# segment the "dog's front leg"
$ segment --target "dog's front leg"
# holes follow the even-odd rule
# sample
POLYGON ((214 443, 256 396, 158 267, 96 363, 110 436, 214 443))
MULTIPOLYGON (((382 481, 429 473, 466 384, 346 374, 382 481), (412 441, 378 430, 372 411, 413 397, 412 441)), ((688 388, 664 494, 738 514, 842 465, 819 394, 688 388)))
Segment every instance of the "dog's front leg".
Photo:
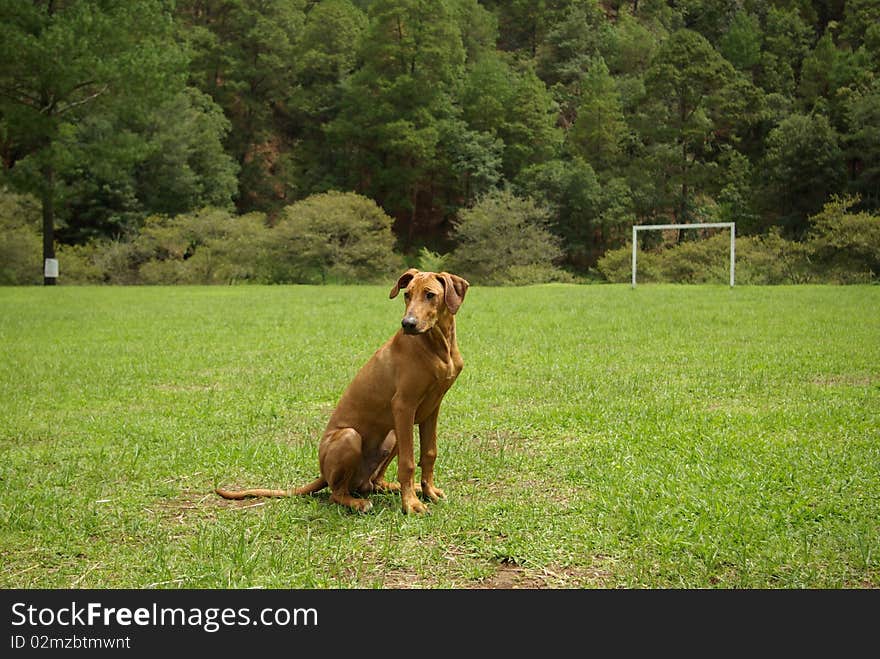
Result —
POLYGON ((419 426, 420 448, 421 488, 423 495, 436 502, 440 499, 445 499, 445 493, 434 485, 434 466, 437 454, 437 424, 439 413, 439 407, 423 422, 419 426))
POLYGON ((407 514, 412 512, 423 513, 427 511, 427 507, 416 497, 414 486, 415 463, 414 458, 414 426, 415 406, 409 402, 395 396, 392 405, 398 449, 398 474, 403 512, 407 514))

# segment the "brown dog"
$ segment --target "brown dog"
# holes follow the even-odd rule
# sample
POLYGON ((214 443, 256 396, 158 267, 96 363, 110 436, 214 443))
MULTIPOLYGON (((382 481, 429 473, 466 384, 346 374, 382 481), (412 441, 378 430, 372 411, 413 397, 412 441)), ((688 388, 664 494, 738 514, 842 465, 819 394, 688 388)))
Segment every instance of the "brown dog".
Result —
POLYGON ((252 496, 288 496, 314 493, 329 485, 331 492, 330 500, 366 513, 372 505, 367 499, 353 497, 352 493, 400 491, 404 513, 423 513, 428 509, 416 496, 413 427, 419 425, 421 481, 421 494, 434 502, 445 497, 444 492, 435 486, 433 473, 436 456, 436 428, 441 401, 461 371, 463 364, 456 340, 455 317, 470 284, 462 278, 445 272, 435 273, 408 269, 389 292, 394 299, 403 288, 406 306, 400 329, 369 359, 346 389, 329 421, 319 446, 320 478, 305 486, 291 490, 254 489, 238 491, 215 490, 221 496, 232 500, 252 496), (398 459, 398 484, 384 481, 385 470, 396 455, 398 459))

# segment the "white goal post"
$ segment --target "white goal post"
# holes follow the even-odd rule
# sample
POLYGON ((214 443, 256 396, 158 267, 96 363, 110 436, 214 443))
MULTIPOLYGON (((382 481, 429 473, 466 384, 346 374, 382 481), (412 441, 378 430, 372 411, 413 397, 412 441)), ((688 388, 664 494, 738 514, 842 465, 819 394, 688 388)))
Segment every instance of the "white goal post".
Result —
POLYGON ((632 254, 632 287, 636 287, 637 263, 637 255, 638 251, 637 240, 638 231, 653 230, 669 230, 674 229, 678 230, 687 229, 714 228, 730 228, 730 274, 729 281, 730 287, 734 287, 735 275, 735 222, 727 222, 725 223, 705 223, 683 224, 641 225, 633 225, 632 254))

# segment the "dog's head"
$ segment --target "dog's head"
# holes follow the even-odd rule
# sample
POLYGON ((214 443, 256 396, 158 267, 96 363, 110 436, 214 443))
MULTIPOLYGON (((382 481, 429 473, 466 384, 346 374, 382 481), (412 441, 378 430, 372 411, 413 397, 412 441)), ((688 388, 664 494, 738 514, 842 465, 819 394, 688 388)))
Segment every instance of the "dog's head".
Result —
POLYGON ((447 273, 422 272, 416 269, 410 269, 402 274, 390 292, 390 298, 395 298, 403 289, 406 308, 401 324, 405 334, 421 334, 431 329, 446 313, 455 314, 461 305, 469 286, 468 282, 459 276, 447 273))

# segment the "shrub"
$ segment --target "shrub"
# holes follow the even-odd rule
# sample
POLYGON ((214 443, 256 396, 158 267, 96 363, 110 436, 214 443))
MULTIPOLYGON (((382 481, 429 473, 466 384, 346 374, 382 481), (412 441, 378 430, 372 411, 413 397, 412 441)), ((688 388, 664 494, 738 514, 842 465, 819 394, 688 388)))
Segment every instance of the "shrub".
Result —
POLYGON ((42 282, 42 247, 40 231, 40 212, 37 200, 30 196, 15 194, 0 187, 0 285, 12 285, 37 284, 42 282))
MULTIPOLYGON (((631 281, 632 249, 631 245, 608 251, 597 261, 597 271, 608 281, 614 283, 627 283, 631 281)), ((660 253, 649 251, 640 251, 638 261, 638 280, 642 282, 652 282, 662 280, 661 269, 659 265, 661 258, 660 253)))
POLYGON ((450 254, 442 254, 431 251, 426 247, 422 247, 419 252, 416 262, 416 266, 419 270, 431 272, 442 272, 447 270, 450 259, 450 254))
POLYGON ((150 284, 225 284, 249 281, 256 282, 269 282, 271 268, 269 253, 271 229, 266 226, 264 216, 258 213, 236 216, 223 209, 209 208, 172 218, 157 216, 149 217, 134 243, 138 272, 141 282, 150 284))
MULTIPOLYGON (((723 283, 728 281, 729 267, 729 236, 722 233, 705 239, 687 242, 661 249, 640 251, 638 259, 638 282, 708 283, 723 283)), ((806 283, 814 280, 809 257, 809 247, 804 244, 783 239, 777 230, 765 236, 755 237, 740 237, 736 239, 736 282, 740 284, 787 284, 806 283)), ((607 281, 622 283, 631 281, 631 246, 607 252, 596 266, 607 281)))
POLYGON ((142 283, 139 272, 139 266, 148 260, 150 254, 136 241, 132 242, 120 240, 114 240, 95 244, 96 250, 94 259, 97 266, 103 274, 105 283, 116 285, 130 285, 142 283))
MULTIPOLYGON (((284 219, 274 228, 269 227, 261 213, 238 216, 222 209, 208 208, 175 217, 151 216, 146 219, 138 234, 130 241, 101 241, 79 246, 65 246, 58 248, 65 282, 83 284, 228 284, 246 282, 274 283, 283 282, 313 283, 330 280, 344 282, 385 281, 402 266, 394 252, 390 218, 371 201, 354 194, 329 193, 310 198, 288 208, 284 219)), ((34 248, 39 263, 39 240, 34 248)))
POLYGON ((667 250, 659 260, 660 277, 665 281, 672 281, 684 283, 720 283, 729 281, 729 253, 730 237, 723 234, 718 234, 708 238, 680 243, 675 248, 667 250))
POLYGON ((848 211, 859 202, 858 197, 835 197, 823 206, 822 211, 810 218, 812 227, 808 235, 808 242, 815 267, 821 271, 824 279, 841 283, 857 283, 875 280, 880 276, 880 217, 866 212, 852 213, 848 211))
POLYGON ((361 283, 386 281, 402 267, 399 259, 394 252, 394 237, 391 230, 392 219, 370 199, 351 192, 344 193, 332 191, 311 196, 284 209, 282 218, 275 227, 271 248, 273 263, 273 277, 275 281, 299 283, 324 283, 331 281, 342 283, 361 283))
POLYGON ((551 265, 543 264, 529 264, 525 265, 512 265, 508 267, 505 276, 504 284, 516 286, 527 285, 538 283, 574 283, 576 280, 572 274, 564 270, 551 265))
POLYGON ((782 237, 779 228, 774 228, 770 233, 760 236, 738 238, 736 242, 736 282, 743 284, 765 285, 810 283, 814 280, 809 257, 809 249, 802 243, 787 240, 782 237))
POLYGON ((104 270, 101 263, 102 257, 110 248, 110 242, 91 242, 85 245, 59 245, 57 252, 59 263, 59 283, 63 285, 70 284, 76 285, 99 284, 107 282, 104 270))
POLYGON ((482 197, 473 207, 462 211, 460 219, 455 225, 455 235, 458 245, 451 257, 450 267, 473 283, 492 285, 535 283, 565 279, 565 273, 554 265, 563 257, 559 238, 548 230, 549 212, 544 208, 539 206, 530 198, 519 198, 509 190, 495 190, 482 197))
POLYGON ((201 264, 194 264, 182 259, 151 259, 142 265, 139 270, 140 283, 151 285, 192 284, 204 284, 210 280, 210 269, 201 264), (198 265, 204 266, 199 269, 198 265))

